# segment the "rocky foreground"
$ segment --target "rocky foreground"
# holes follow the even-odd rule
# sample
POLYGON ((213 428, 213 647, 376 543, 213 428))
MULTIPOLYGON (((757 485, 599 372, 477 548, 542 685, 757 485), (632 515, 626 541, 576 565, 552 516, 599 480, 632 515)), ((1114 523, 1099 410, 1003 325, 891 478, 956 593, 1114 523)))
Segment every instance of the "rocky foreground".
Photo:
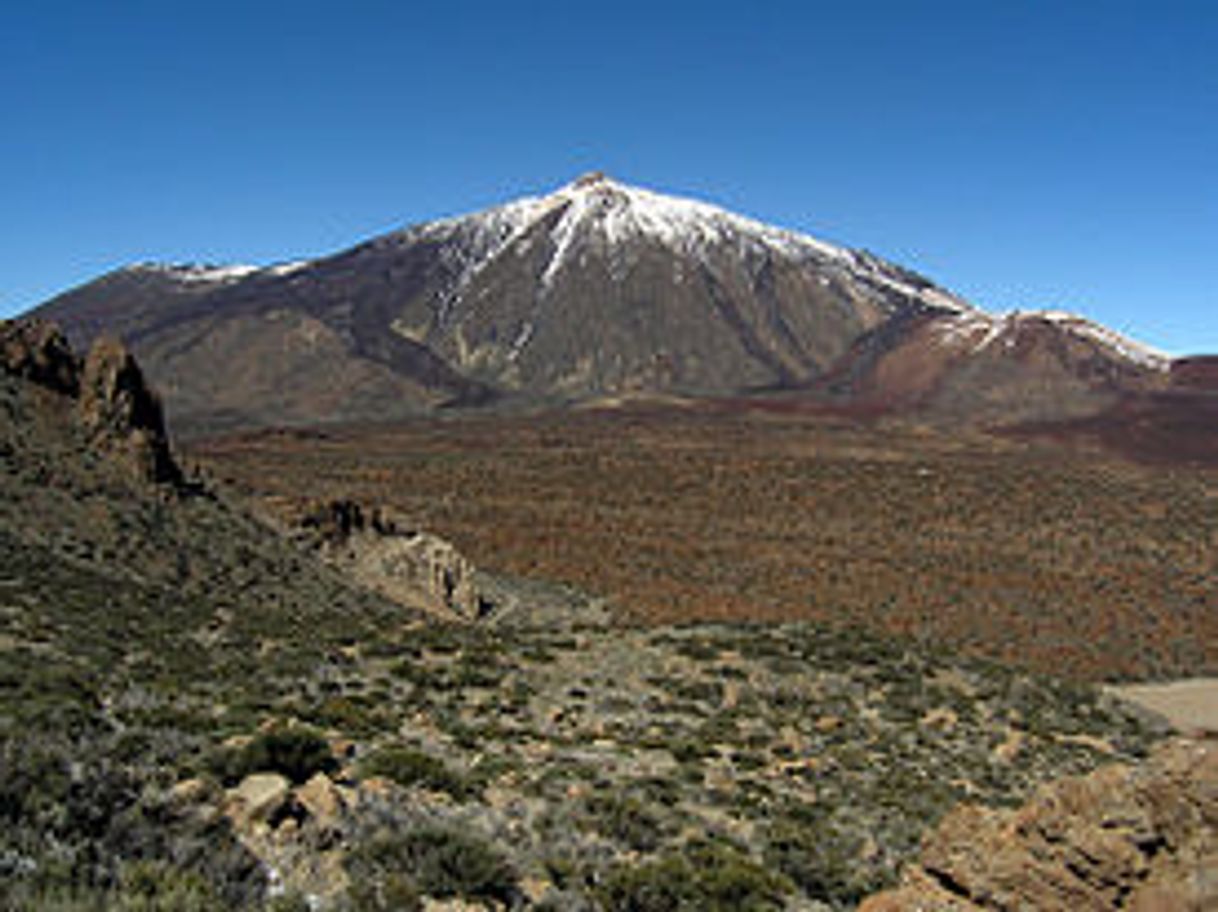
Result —
MULTIPOLYGON (((211 708, 250 698, 253 685, 197 685, 174 694, 175 728, 196 731, 191 751, 165 774, 167 815, 177 826, 220 825, 256 860, 267 885, 335 908, 411 908, 430 900, 459 898, 477 908, 624 909, 845 909, 892 881, 918 850, 923 830, 964 800, 990 807, 1018 803, 1042 782, 1116 761, 1135 762, 1155 740, 1136 717, 1096 692, 912 649, 849 631, 833 632, 806 626, 697 626, 673 630, 624 630, 599 626, 481 630, 429 625, 390 630, 326 660, 304 677, 275 679, 260 711, 210 719, 211 708)), ((134 723, 165 711, 146 706, 116 713, 134 723)))
POLYGON ((962 912, 1007 909, 1071 910, 1127 909, 1135 912, 1197 912, 1218 907, 1218 743, 1181 741, 1163 747, 1141 766, 1111 765, 1085 777, 1070 777, 1041 788, 1028 804, 1017 810, 997 810, 971 804, 955 809, 927 838, 917 863, 905 868, 901 888, 864 901, 859 912, 912 912, 917 909, 962 912))

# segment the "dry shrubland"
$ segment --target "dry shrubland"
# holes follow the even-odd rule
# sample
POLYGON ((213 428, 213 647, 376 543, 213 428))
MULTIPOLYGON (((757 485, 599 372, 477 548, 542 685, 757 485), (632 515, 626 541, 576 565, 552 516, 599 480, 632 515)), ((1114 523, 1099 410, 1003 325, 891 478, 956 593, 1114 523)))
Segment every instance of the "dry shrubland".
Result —
POLYGON ((267 433, 196 444, 192 452, 222 478, 282 509, 307 496, 348 496, 389 504, 454 542, 478 564, 496 572, 564 581, 610 597, 627 617, 654 623, 694 620, 832 620, 939 642, 1027 667, 1089 679, 1164 676, 1218 670, 1218 614, 1215 610, 1218 475, 1198 470, 1141 467, 1088 451, 976 435, 952 438, 909 426, 885 427, 818 415, 705 408, 633 408, 529 416, 432 420, 391 426, 267 433))

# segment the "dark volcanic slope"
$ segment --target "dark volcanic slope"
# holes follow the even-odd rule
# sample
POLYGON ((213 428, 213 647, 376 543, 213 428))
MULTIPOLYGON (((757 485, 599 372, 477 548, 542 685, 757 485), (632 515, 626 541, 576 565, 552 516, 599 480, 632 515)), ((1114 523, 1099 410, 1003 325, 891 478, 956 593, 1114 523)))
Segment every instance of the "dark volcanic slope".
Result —
POLYGON ((1016 432, 1066 441, 1081 440, 1099 444, 1141 462, 1159 465, 1218 466, 1218 357, 1193 357, 1175 360, 1165 382, 1147 390, 1132 390, 1121 395, 1108 407, 1096 413, 1071 420, 1031 422, 1012 428, 1016 432))
POLYGON ((1000 316, 969 311, 950 314, 919 315, 887 324, 859 339, 837 366, 821 382, 821 387, 847 399, 895 409, 918 409, 923 415, 955 422, 962 419, 996 425, 1045 419, 1062 420, 1092 415, 1111 406, 1125 394, 1151 392, 1170 384, 1171 360, 1084 318, 1056 311, 1016 312, 1000 316))
POLYGON ((667 197, 591 174, 551 194, 390 234, 326 259, 271 267, 136 266, 111 274, 49 302, 38 313, 63 325, 78 344, 106 329, 124 336, 166 397, 174 425, 185 430, 394 418, 448 405, 476 405, 503 398, 550 403, 645 393, 720 395, 762 389, 821 388, 901 407, 930 405, 951 416, 1015 419, 1082 414, 1108 404, 1113 384, 1160 376, 1166 364, 1114 335, 1077 319, 1042 313, 1034 320, 990 317, 915 274, 874 257, 750 220, 699 202, 667 197))
POLYGON ((266 269, 136 266, 104 277, 40 307, 40 315, 60 322, 79 345, 105 329, 123 334, 164 394, 174 422, 198 427, 394 417, 451 402, 481 402, 496 394, 562 400, 647 391, 722 393, 751 388, 806 384, 836 362, 859 336, 900 314, 965 310, 968 306, 913 274, 875 258, 757 223, 700 203, 666 197, 590 176, 547 196, 393 233, 327 259, 266 269))

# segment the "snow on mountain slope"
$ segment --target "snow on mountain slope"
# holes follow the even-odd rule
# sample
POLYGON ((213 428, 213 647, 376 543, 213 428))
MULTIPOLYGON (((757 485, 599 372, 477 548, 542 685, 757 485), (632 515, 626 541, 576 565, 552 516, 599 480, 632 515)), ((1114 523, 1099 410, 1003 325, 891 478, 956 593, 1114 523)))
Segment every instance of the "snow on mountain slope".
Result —
POLYGON ((950 349, 964 350, 976 355, 994 345, 1012 349, 1018 344, 1021 334, 1038 325, 1055 327, 1075 338, 1099 347, 1113 357, 1145 369, 1158 372, 1169 371, 1172 360, 1170 356, 1078 315, 1058 310, 1018 311, 1000 315, 993 315, 979 311, 965 312, 941 318, 933 325, 940 338, 950 349))
POLYGON ((256 276, 271 277, 280 277, 292 274, 310 265, 312 261, 298 260, 264 266, 245 264, 174 263, 143 262, 127 267, 122 271, 135 274, 156 275, 177 283, 202 285, 231 283, 256 276))
POLYGON ((985 408, 995 414, 1033 391, 1049 414, 1067 387, 1084 408, 1096 387, 1108 391, 1165 371, 1168 359, 1087 320, 1058 312, 992 316, 914 272, 873 255, 747 218, 710 204, 633 187, 594 172, 542 196, 527 196, 490 209, 408 227, 324 257, 261 267, 145 264, 108 274, 39 307, 39 315, 62 322, 78 345, 105 331, 125 336, 164 391, 170 416, 179 423, 261 425, 285 420, 285 402, 292 402, 290 421, 384 420, 445 405, 469 405, 509 399, 556 404, 636 393, 712 396, 763 390, 805 390, 917 405, 950 391, 953 412, 966 413, 985 389, 985 408))
MULTIPOLYGON (((864 251, 851 249, 742 216, 701 201, 662 194, 617 182, 600 173, 587 174, 543 197, 526 197, 480 212, 465 214, 412 226, 370 242, 366 247, 384 250, 423 242, 441 245, 446 265, 456 274, 445 294, 450 297, 468 285, 503 253, 543 227, 550 251, 540 277, 543 292, 552 287, 557 276, 593 249, 603 252, 640 241, 659 244, 680 257, 702 263, 726 252, 755 257, 773 256, 816 266, 824 272, 820 283, 826 285, 836 276, 937 309, 965 313, 978 312, 971 304, 917 275, 864 251)), ((263 267, 245 264, 171 263, 144 262, 125 268, 126 272, 152 274, 177 284, 202 286, 291 276, 324 262, 320 260, 298 260, 263 267)))
POLYGON ((463 242, 463 274, 456 284, 465 285, 500 254, 534 232, 543 222, 552 221, 547 233, 551 251, 541 277, 543 288, 551 288, 557 275, 592 247, 611 250, 639 240, 661 244, 676 255, 705 263, 712 255, 730 250, 743 255, 771 255, 817 265, 937 308, 958 311, 973 311, 971 305, 922 278, 867 253, 837 246, 804 234, 772 226, 693 199, 670 196, 616 182, 600 173, 591 173, 543 197, 528 197, 476 214, 459 216, 411 228, 391 238, 395 244, 422 240, 463 242))

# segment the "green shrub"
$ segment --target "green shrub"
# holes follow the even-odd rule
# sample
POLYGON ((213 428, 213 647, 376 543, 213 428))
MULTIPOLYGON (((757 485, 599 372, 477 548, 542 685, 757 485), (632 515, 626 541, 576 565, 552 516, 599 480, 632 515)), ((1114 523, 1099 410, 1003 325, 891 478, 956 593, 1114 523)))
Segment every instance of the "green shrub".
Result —
POLYGON ((591 818, 589 822, 601 834, 636 851, 643 852, 654 851, 671 828, 656 809, 633 797, 614 794, 598 794, 589 797, 586 803, 586 809, 591 818))
POLYGON ((456 800, 468 798, 473 790, 471 783, 459 773, 451 769, 441 760, 421 751, 401 745, 392 745, 378 749, 361 764, 360 772, 363 777, 382 777, 387 778, 405 787, 419 786, 434 791, 448 794, 456 800))
POLYGON ((767 912, 783 908, 783 897, 793 891, 793 886, 785 877, 762 867, 731 846, 717 843, 700 843, 686 848, 682 853, 671 852, 643 864, 619 864, 609 871, 597 894, 607 912, 757 912, 767 912))
POLYGON ((859 841, 844 835, 828 821, 821 819, 814 824, 784 820, 772 825, 766 834, 767 846, 764 853, 765 861, 794 882, 808 897, 836 906, 851 907, 882 886, 859 861, 859 841))
POLYGON ((225 906, 210 885, 198 875, 167 863, 150 861, 131 863, 123 868, 118 893, 107 906, 113 912, 223 912, 225 906))
POLYGON ((212 771, 227 785, 234 785, 250 774, 260 772, 274 772, 282 774, 296 784, 302 783, 318 772, 332 773, 338 765, 332 754, 328 741, 319 733, 311 729, 296 727, 277 727, 258 735, 243 747, 221 751, 212 759, 212 771))
POLYGON ((500 852, 477 836, 445 826, 428 825, 399 833, 383 833, 363 843, 347 856, 345 863, 352 883, 362 885, 359 890, 378 889, 384 891, 391 877, 408 877, 420 893, 441 898, 491 899, 510 904, 517 897, 516 874, 500 852))
POLYGON ((352 883, 348 890, 345 904, 342 908, 351 912, 419 912, 423 907, 417 887, 408 875, 398 872, 383 872, 352 883))

